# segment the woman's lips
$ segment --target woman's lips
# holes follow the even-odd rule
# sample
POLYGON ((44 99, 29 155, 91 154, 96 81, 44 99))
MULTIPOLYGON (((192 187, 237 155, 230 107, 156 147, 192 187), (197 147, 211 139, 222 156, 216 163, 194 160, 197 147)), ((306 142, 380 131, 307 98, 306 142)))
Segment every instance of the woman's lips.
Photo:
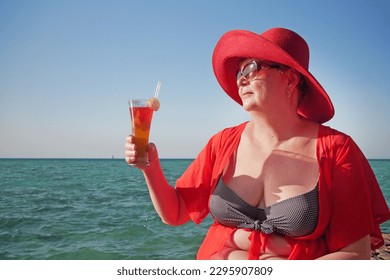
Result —
POLYGON ((246 92, 242 94, 241 95, 242 98, 248 96, 248 95, 252 95, 254 93, 252 92, 246 92))

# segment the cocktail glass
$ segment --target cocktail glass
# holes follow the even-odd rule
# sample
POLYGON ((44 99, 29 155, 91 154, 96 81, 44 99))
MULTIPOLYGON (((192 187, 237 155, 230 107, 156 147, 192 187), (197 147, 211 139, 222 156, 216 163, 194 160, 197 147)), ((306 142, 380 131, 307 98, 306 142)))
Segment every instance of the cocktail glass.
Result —
POLYGON ((146 99, 130 99, 129 102, 129 107, 131 119, 132 127, 132 135, 134 138, 134 143, 136 146, 136 161, 129 165, 138 166, 149 166, 148 153, 147 154, 148 149, 149 137, 151 124, 154 110, 150 105, 150 100, 146 99))

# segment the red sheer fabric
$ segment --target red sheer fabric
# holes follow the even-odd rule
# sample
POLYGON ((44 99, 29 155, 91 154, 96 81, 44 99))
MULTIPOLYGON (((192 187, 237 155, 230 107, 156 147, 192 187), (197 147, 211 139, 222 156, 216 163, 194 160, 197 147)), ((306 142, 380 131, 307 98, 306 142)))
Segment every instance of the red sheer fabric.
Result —
MULTIPOLYGON (((390 212, 370 165, 358 147, 349 136, 325 126, 320 126, 317 142, 317 155, 320 171, 318 187, 319 191, 319 204, 320 208, 318 224, 314 232, 306 236, 295 238, 287 238, 292 249, 289 259, 314 259, 328 253, 334 252, 356 241, 368 234, 371 236, 371 246, 373 250, 384 244, 379 225, 390 218, 390 212)), ((237 148, 246 123, 223 130, 211 138, 207 144, 187 170, 176 182, 176 187, 186 204, 187 210, 192 220, 196 223, 200 223, 209 213, 209 200, 220 175, 232 154, 237 148)), ((215 222, 210 228, 197 254, 197 259, 208 259, 220 250, 229 239, 236 229, 224 226, 215 222)), ((249 259, 259 259, 261 248, 266 245, 269 236, 260 232, 252 232, 250 239, 251 245, 248 255, 249 259)))

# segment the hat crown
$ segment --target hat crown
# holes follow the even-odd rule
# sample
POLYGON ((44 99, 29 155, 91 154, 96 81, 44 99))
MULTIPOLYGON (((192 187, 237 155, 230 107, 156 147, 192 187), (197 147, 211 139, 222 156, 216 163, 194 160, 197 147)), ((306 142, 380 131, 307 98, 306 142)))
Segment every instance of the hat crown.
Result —
POLYGON ((262 37, 281 48, 303 67, 308 71, 309 65, 309 48, 306 42, 301 36, 294 32, 288 29, 282 28, 273 28, 261 34, 262 37))

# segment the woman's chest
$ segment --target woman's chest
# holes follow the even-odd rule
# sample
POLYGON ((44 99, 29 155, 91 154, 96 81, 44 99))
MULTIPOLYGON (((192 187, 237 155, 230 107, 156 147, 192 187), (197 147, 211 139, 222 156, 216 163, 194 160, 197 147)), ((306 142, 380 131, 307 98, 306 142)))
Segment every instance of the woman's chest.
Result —
POLYGON ((317 160, 315 156, 315 148, 308 146, 307 150, 301 150, 297 153, 284 150, 273 150, 267 153, 261 150, 251 148, 250 145, 240 145, 237 151, 232 157, 224 171, 223 178, 227 185, 242 199, 252 206, 263 207, 267 207, 283 200, 307 193, 317 185, 319 174, 319 168, 317 160))

